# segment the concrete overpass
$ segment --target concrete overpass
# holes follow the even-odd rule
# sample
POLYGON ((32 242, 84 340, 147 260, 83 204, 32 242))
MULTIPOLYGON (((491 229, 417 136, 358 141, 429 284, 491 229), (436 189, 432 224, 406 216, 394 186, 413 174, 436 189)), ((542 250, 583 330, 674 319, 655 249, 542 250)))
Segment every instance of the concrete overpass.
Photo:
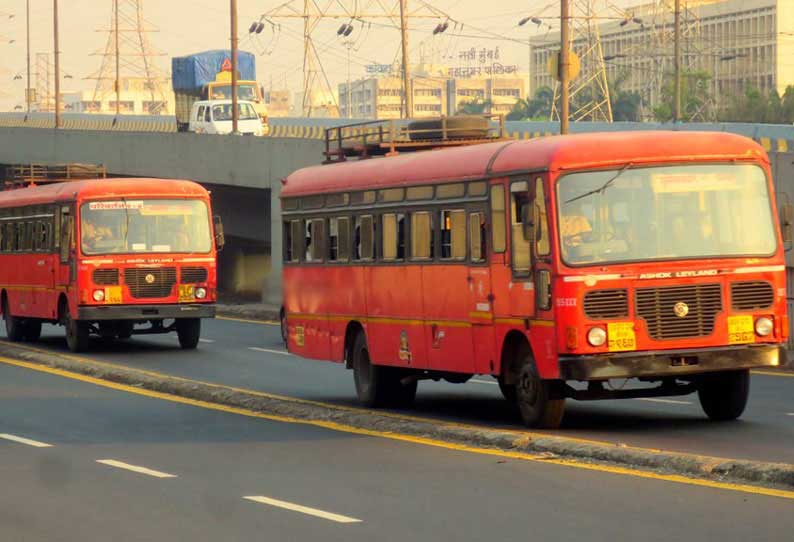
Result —
MULTIPOLYGON (((294 170, 322 161, 324 128, 348 121, 315 119, 273 119, 273 136, 266 138, 215 136, 178 133, 171 129, 168 118, 127 117, 114 122, 114 118, 85 115, 65 115, 65 129, 53 130, 51 115, 0 114, 0 164, 85 162, 105 165, 112 176, 139 176, 192 179, 205 185, 213 191, 216 212, 223 218, 230 242, 221 259, 222 285, 228 291, 253 294, 264 291, 265 300, 280 300, 280 257, 270 258, 271 254, 281 254, 281 224, 278 200, 280 181, 294 170)), ((627 123, 602 124, 574 123, 573 131, 601 131, 667 129, 729 131, 756 139, 769 151, 773 161, 777 189, 794 197, 794 126, 735 124, 694 124, 670 125, 627 123)), ((556 122, 507 122, 506 127, 510 137, 521 139, 550 135, 559 131, 556 122)), ((794 280, 794 261, 789 262, 794 280)))

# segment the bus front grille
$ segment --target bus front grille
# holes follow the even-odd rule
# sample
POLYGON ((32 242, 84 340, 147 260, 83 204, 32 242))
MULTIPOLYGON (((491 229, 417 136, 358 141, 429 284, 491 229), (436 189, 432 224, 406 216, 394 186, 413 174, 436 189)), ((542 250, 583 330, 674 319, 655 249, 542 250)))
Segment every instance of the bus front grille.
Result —
POLYGON ((711 335, 714 331, 716 315, 722 311, 722 290, 720 284, 699 284, 694 285, 652 288, 644 288, 636 290, 636 310, 639 317, 645 320, 649 336, 656 340, 702 337, 711 335))
POLYGON ((93 271, 92 278, 93 282, 97 285, 108 286, 119 285, 119 270, 114 268, 104 268, 102 269, 97 269, 93 271))
POLYGON ((747 282, 737 282, 731 284, 731 305, 734 310, 739 310, 744 311, 766 309, 772 307, 774 300, 774 291, 771 283, 760 281, 749 281, 747 282))
POLYGON ((193 284, 206 282, 208 278, 208 272, 206 268, 196 267, 183 267, 180 272, 180 282, 183 284, 193 284))
POLYGON ((124 280, 130 291, 131 296, 136 299, 163 298, 170 296, 176 283, 176 268, 171 267, 169 268, 132 268, 124 270, 124 280))
POLYGON ((624 318, 629 316, 629 297, 627 289, 610 289, 608 290, 597 290, 588 292, 585 296, 583 305, 585 314, 588 318, 597 320, 606 319, 624 318))

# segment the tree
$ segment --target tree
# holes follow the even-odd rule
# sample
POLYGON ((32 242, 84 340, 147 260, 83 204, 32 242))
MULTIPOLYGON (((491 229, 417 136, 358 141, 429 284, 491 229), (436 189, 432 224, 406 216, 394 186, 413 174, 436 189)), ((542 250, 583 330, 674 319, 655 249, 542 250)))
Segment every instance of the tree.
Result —
POLYGON ((550 118, 554 94, 552 89, 548 87, 540 87, 532 98, 518 100, 511 111, 506 118, 511 121, 520 120, 547 120, 550 118))
POLYGON ((794 86, 788 86, 782 98, 774 88, 765 95, 756 87, 747 87, 744 91, 733 96, 728 105, 721 111, 719 116, 720 120, 730 122, 786 124, 794 123, 794 86))
POLYGON ((780 123, 794 124, 794 85, 792 85, 787 87, 781 100, 780 117, 780 123))
MULTIPOLYGON (((704 120, 710 120, 713 115, 711 104, 712 98, 709 88, 709 84, 712 77, 710 73, 703 71, 695 71, 682 73, 681 98, 681 107, 682 121, 704 120)), ((666 122, 673 120, 675 85, 675 78, 669 76, 662 89, 661 103, 654 110, 654 115, 657 121, 666 122)))
POLYGON ((458 113, 464 115, 481 115, 490 111, 493 104, 490 100, 483 100, 479 98, 476 98, 472 101, 461 103, 458 109, 458 113))

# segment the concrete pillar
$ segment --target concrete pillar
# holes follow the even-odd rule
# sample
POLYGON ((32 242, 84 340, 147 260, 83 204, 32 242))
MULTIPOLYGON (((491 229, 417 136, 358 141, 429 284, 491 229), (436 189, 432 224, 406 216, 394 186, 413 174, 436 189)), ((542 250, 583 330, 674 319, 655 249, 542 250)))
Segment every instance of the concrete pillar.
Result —
POLYGON ((262 301, 266 303, 280 306, 282 302, 282 286, 283 250, 282 245, 283 241, 281 207, 280 198, 281 183, 279 179, 273 178, 271 182, 270 213, 270 247, 271 245, 270 271, 265 280, 262 301))

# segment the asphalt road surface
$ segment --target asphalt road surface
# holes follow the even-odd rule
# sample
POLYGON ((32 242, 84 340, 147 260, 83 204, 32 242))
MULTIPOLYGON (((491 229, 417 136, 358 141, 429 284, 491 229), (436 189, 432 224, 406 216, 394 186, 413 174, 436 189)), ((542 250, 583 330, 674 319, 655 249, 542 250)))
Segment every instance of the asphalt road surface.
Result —
MULTIPOLYGON (((794 463, 794 376, 755 374, 752 379, 750 402, 744 416, 737 422, 711 423, 701 411, 696 395, 654 399, 584 402, 569 401, 562 427, 555 434, 651 448, 697 453, 728 458, 794 463)), ((96 339, 86 357, 193 379, 343 405, 356 405, 352 373, 339 364, 306 360, 286 353, 280 341, 279 327, 226 320, 204 321, 202 340, 197 351, 181 351, 175 334, 133 337, 130 341, 104 342, 96 339)), ((407 412, 416 415, 497 427, 521 428, 518 417, 503 399, 493 378, 479 375, 465 384, 425 381, 420 382, 416 404, 407 412)), ((45 326, 39 347, 58 352, 67 352, 61 327, 45 326)))
MULTIPOLYGON (((311 426, 268 421, 159 399, 22 368, 0 364, 0 533, 0 539, 17 542, 152 541, 172 540, 215 541, 283 540, 288 541, 439 541, 521 540, 611 542, 616 540, 753 542, 790 540, 794 527, 791 500, 755 494, 456 451, 376 437, 354 435, 311 426)), ((160 358, 187 365, 187 359, 174 350, 154 350, 148 347, 133 350, 135 360, 160 358)), ((262 328, 243 329, 237 324, 220 323, 211 330, 230 329, 259 336, 262 328)), ((259 358, 259 370, 279 371, 278 363, 259 358)), ((226 355, 228 370, 237 358, 226 355)), ((441 395, 451 402, 464 399, 441 395)), ((224 361, 216 351, 216 363, 224 361)))

